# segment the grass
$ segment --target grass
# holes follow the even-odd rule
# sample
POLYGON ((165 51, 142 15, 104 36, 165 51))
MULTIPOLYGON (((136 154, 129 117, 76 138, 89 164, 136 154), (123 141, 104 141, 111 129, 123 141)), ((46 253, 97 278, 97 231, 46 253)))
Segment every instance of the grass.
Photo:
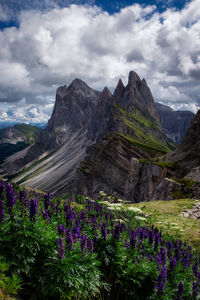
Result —
POLYGON ((179 183, 188 188, 192 188, 193 186, 197 184, 197 182, 191 179, 183 178, 172 178, 173 180, 179 183))
POLYGON ((189 218, 184 217, 179 215, 183 210, 192 208, 195 204, 195 199, 177 199, 179 200, 163 201, 158 201, 138 203, 135 203, 131 206, 137 207, 141 209, 145 215, 151 215, 147 219, 148 225, 154 225, 160 229, 165 234, 173 235, 173 238, 182 240, 187 242, 196 250, 200 252, 200 220, 189 218))
MULTIPOLYGON (((139 162, 142 163, 147 164, 151 164, 151 163, 159 166, 163 168, 167 168, 173 171, 173 170, 177 170, 179 167, 177 163, 168 161, 156 161, 156 159, 139 159, 139 162)), ((182 183, 177 180, 173 178, 171 178, 175 181, 180 183, 182 183)))
POLYGON ((162 134, 157 123, 156 122, 152 122, 144 117, 138 110, 134 108, 133 107, 131 111, 128 111, 124 109, 120 106, 118 105, 119 110, 122 116, 122 120, 124 121, 127 126, 133 130, 136 136, 136 139, 131 136, 130 136, 125 135, 129 141, 135 144, 137 143, 137 145, 141 147, 142 146, 144 150, 148 148, 144 148, 144 144, 149 148, 151 148, 161 153, 165 153, 169 152, 170 149, 163 143, 157 139, 152 135, 153 130, 158 132, 162 134))
POLYGON ((167 149, 166 151, 164 147, 158 147, 160 146, 156 147, 156 146, 149 143, 146 143, 141 141, 137 139, 132 137, 133 136, 122 134, 118 134, 123 137, 132 144, 136 145, 137 146, 151 154, 152 154, 151 150, 153 150, 159 153, 167 153, 167 149))
POLYGON ((118 105, 119 108, 121 113, 127 118, 138 122, 148 128, 155 128, 157 127, 155 123, 150 121, 151 120, 146 119, 137 109, 133 108, 132 107, 132 111, 128 111, 124 109, 120 106, 118 105))

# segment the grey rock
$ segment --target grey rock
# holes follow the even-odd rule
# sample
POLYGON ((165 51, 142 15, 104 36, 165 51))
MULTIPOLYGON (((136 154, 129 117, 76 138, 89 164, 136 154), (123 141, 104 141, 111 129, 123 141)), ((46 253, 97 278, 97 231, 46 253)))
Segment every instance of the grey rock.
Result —
POLYGON ((172 200, 173 198, 171 194, 176 191, 180 191, 182 188, 181 184, 171 179, 167 178, 163 178, 159 184, 156 189, 153 197, 152 200, 172 200))
POLYGON ((195 114, 189 111, 175 111, 169 107, 165 105, 159 103, 155 103, 159 114, 162 127, 164 132, 168 139, 174 143, 179 144, 182 142, 185 136, 187 129, 190 127, 192 119, 194 118, 195 114))
POLYGON ((151 92, 145 80, 141 80, 135 72, 130 72, 127 86, 125 87, 120 79, 113 95, 106 87, 101 93, 92 89, 80 79, 75 79, 68 87, 62 86, 57 89, 55 105, 50 119, 46 128, 39 136, 37 140, 31 147, 8 160, 2 167, 2 173, 9 175, 13 174, 28 166, 33 166, 15 178, 15 182, 23 182, 24 185, 50 192, 56 192, 62 194, 81 191, 90 194, 103 190, 109 193, 114 193, 135 202, 144 201, 150 201, 154 195, 155 190, 163 176, 162 168, 153 164, 140 164, 138 158, 149 158, 158 154, 159 150, 149 147, 140 147, 126 139, 123 135, 128 135, 138 139, 137 132, 138 126, 145 136, 151 136, 163 142, 166 147, 167 142, 162 130, 159 118, 151 92), (135 120, 136 128, 128 126, 120 109, 126 110, 129 115, 136 108, 140 118, 145 118, 153 125, 146 128, 143 122, 135 120))

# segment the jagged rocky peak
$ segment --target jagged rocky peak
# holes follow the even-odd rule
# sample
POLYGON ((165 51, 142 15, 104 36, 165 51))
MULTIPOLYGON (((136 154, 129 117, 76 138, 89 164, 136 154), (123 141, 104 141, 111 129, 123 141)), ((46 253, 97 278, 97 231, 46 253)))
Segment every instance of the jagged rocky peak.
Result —
POLYGON ((187 132, 183 142, 183 144, 188 145, 194 145, 200 142, 200 111, 199 109, 193 120, 192 121, 191 125, 187 132))
POLYGON ((105 86, 102 93, 102 97, 106 97, 109 96, 107 97, 112 97, 112 94, 110 90, 106 87, 105 86))
POLYGON ((119 79, 117 86, 114 92, 114 97, 118 99, 121 98, 124 93, 125 89, 125 87, 121 79, 119 79))
POLYGON ((136 72, 132 71, 130 71, 129 76, 127 88, 133 87, 136 88, 141 86, 141 80, 137 74, 136 72))
POLYGON ((80 96, 86 97, 87 96, 88 98, 99 94, 100 93, 96 91, 89 87, 85 82, 78 78, 77 78, 72 81, 68 88, 68 92, 72 94, 73 95, 81 97, 80 96))
POLYGON ((56 96, 64 97, 67 93, 67 86, 66 85, 62 86, 58 87, 58 88, 56 92, 56 96))
POLYGON ((116 100, 116 103, 120 105, 123 108, 127 110, 131 110, 133 107, 139 110, 145 117, 150 118, 157 121, 159 127, 160 125, 159 115, 155 106, 154 100, 150 90, 145 80, 146 79, 140 79, 136 72, 132 71, 129 74, 129 76, 128 83, 126 87, 124 87, 123 83, 120 79, 114 93, 114 96, 116 100))

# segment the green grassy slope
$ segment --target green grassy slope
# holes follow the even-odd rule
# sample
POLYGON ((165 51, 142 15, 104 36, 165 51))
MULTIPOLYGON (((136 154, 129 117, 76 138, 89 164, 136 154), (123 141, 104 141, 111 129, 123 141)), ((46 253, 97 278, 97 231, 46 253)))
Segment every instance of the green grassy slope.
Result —
POLYGON ((143 114, 135 108, 132 108, 131 112, 124 109, 118 105, 117 107, 119 110, 121 114, 121 118, 130 129, 134 132, 134 136, 127 134, 120 134, 125 138, 131 143, 147 151, 147 152, 151 150, 152 149, 157 151, 157 152, 165 154, 171 150, 171 144, 170 146, 167 142, 163 142, 159 139, 159 135, 163 140, 163 134, 158 125, 155 121, 150 121, 149 119, 145 118, 143 114), (158 138, 155 137, 157 134, 158 138))

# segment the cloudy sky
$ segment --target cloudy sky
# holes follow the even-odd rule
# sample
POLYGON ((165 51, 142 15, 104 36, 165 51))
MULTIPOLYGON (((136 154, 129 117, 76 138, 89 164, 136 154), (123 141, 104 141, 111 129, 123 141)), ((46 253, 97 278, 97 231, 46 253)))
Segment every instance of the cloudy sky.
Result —
POLYGON ((183 0, 140 0, 136 1, 76 0, 0 0, 0 121, 45 122, 49 119, 54 104, 56 88, 60 85, 69 84, 74 78, 78 77, 97 90, 102 90, 105 85, 113 91, 120 77, 126 85, 129 70, 135 70, 141 78, 145 78, 150 87, 155 100, 171 106, 175 109, 186 109, 196 112, 200 105, 200 0, 187 1, 183 0))

